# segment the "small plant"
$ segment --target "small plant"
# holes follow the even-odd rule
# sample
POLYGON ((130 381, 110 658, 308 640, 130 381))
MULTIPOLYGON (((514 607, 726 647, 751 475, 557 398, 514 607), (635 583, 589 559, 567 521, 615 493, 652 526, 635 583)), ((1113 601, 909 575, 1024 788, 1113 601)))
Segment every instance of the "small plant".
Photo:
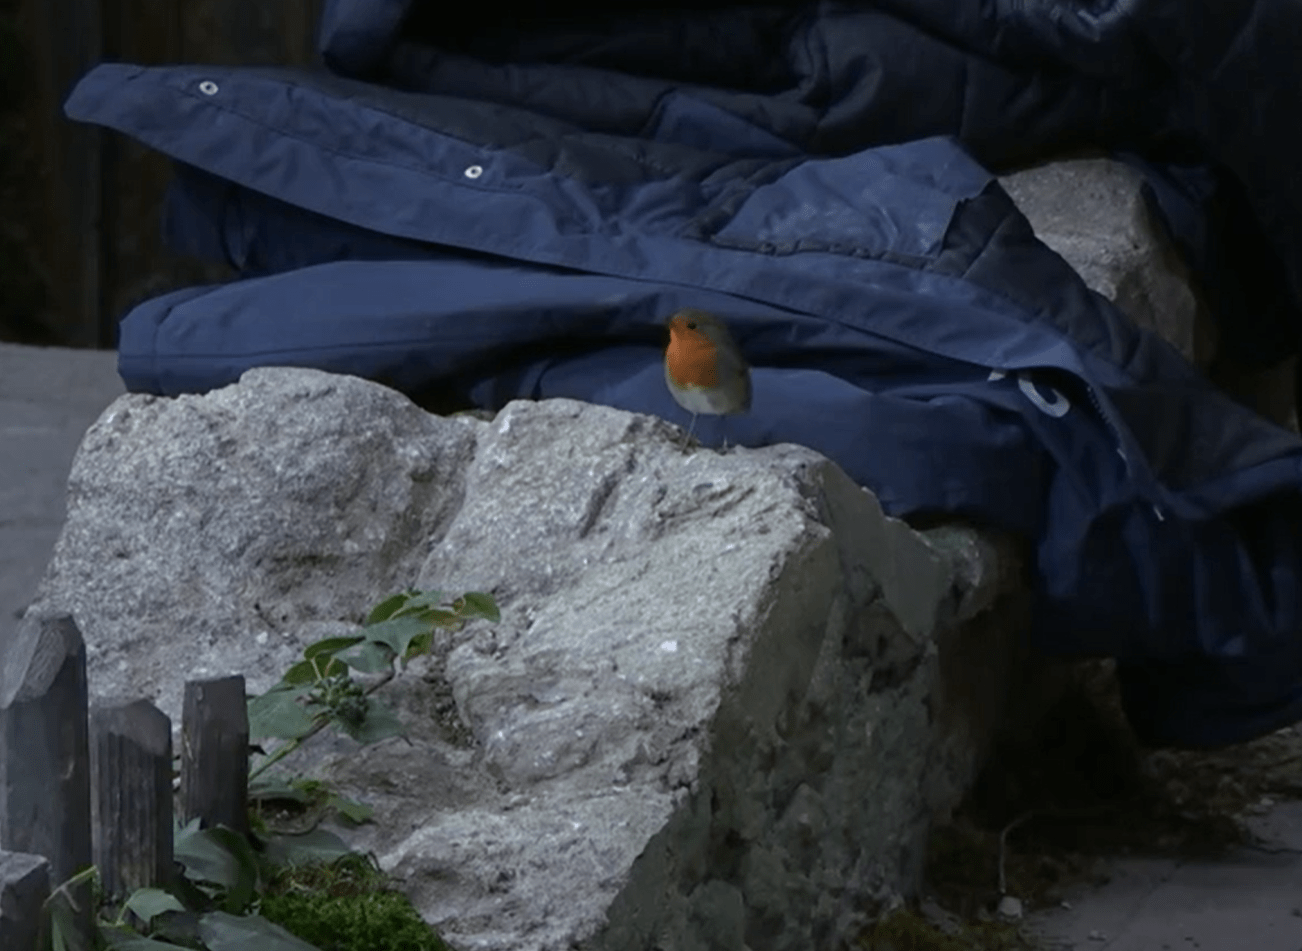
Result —
MULTIPOLYGON (((125 951, 173 951, 178 948, 225 951, 442 951, 446 948, 370 858, 352 853, 339 837, 316 825, 327 812, 355 823, 370 820, 371 808, 336 794, 323 781, 308 778, 274 779, 265 773, 321 730, 332 726, 366 746, 405 733, 395 713, 371 697, 419 655, 431 651, 437 629, 458 629, 471 619, 499 620, 499 611, 490 595, 471 592, 449 600, 440 592, 407 591, 385 598, 368 614, 358 635, 325 638, 309 645, 274 687, 249 701, 250 738, 283 740, 250 773, 251 833, 246 835, 222 826, 201 830, 197 819, 174 830, 174 858, 183 871, 163 888, 140 889, 97 921, 97 948, 125 951), (266 802, 290 803, 312 817, 306 828, 272 833, 261 812, 266 802), (380 676, 366 687, 354 680, 351 672, 380 676)), ((73 911, 98 885, 97 871, 90 867, 56 888, 47 902, 54 951, 91 951, 79 945, 73 911)))
POLYGON ((469 592, 447 603, 444 593, 411 591, 390 596, 374 607, 357 635, 324 638, 304 648, 304 659, 291 666, 275 686, 249 702, 250 739, 280 739, 285 741, 249 773, 254 780, 329 725, 338 728, 365 746, 404 733, 402 724, 389 708, 371 699, 371 695, 390 681, 416 657, 431 650, 435 629, 457 630, 472 618, 501 619, 491 595, 469 592), (353 677, 352 672, 382 676, 364 689, 353 677))

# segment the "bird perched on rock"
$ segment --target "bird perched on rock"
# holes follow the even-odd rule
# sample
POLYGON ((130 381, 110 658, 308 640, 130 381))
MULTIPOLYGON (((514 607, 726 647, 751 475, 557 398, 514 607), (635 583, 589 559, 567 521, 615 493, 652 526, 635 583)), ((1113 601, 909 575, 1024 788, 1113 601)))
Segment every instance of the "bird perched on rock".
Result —
POLYGON ((670 339, 665 354, 665 377, 668 388, 678 404, 692 413, 692 420, 683 445, 690 439, 698 414, 726 415, 744 412, 750 409, 752 391, 749 366, 725 324, 717 317, 704 311, 688 308, 676 312, 668 321, 670 339))

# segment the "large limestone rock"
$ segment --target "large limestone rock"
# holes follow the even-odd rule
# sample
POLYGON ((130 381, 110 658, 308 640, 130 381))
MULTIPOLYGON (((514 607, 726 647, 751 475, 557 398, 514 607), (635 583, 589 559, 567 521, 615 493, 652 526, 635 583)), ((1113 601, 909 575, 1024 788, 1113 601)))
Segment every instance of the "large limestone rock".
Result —
POLYGON ((727 453, 678 450, 671 426, 649 418, 568 401, 510 404, 491 422, 429 415, 395 392, 355 378, 289 369, 250 371, 239 384, 197 398, 120 397, 88 432, 69 479, 69 518, 33 612, 71 611, 86 635, 93 694, 152 696, 177 723, 184 680, 243 672, 254 691, 269 687, 308 641, 351 629, 379 597, 406 586, 491 590, 504 611, 501 624, 479 623, 440 641, 431 657, 387 689, 411 727, 410 737, 365 748, 322 734, 297 762, 377 806, 376 821, 346 835, 403 880, 418 909, 458 949, 788 949, 837 946, 883 903, 917 886, 928 823, 954 806, 972 779, 1016 681, 1025 610, 1015 555, 990 538, 953 526, 922 534, 883 516, 875 500, 823 457, 792 445, 727 453))

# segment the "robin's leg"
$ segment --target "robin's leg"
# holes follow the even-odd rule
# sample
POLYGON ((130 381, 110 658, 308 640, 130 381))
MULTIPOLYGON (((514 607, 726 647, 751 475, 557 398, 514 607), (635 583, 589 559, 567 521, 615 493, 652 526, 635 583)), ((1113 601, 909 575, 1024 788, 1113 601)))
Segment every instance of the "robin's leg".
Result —
MULTIPOLYGON (((730 444, 725 431, 725 434, 720 449, 718 450, 720 454, 726 454, 732 447, 730 444)), ((727 417, 723 417, 726 429, 726 423, 727 417)))
POLYGON ((698 414, 693 413, 691 422, 680 446, 680 449, 685 450, 691 438, 693 432, 696 419, 698 414))

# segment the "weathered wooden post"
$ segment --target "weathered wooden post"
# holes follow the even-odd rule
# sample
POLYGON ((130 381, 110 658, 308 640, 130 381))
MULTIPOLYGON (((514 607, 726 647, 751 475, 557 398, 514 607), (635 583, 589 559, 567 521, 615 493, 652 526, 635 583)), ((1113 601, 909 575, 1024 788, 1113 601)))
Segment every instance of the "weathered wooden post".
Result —
POLYGON ((48 931, 45 927, 43 906, 50 892, 49 864, 44 857, 22 853, 0 851, 0 949, 7 951, 44 951, 48 943, 48 931))
POLYGON ((173 794, 171 776, 172 743, 170 719, 146 699, 115 701, 99 705, 91 711, 91 753, 94 794, 92 800, 93 853, 105 895, 118 899, 128 897, 136 888, 165 886, 173 867, 173 794))
MULTIPOLYGON (((0 644, 0 848, 48 858, 52 888, 56 887, 91 864, 90 796, 85 643, 72 617, 34 618, 29 615, 20 622, 14 635, 0 644)), ((89 940, 93 919, 89 887, 72 889, 77 923, 89 940)))
POLYGON ((198 817, 205 828, 220 824, 242 832, 248 830, 247 799, 249 748, 249 732, 244 676, 235 675, 216 679, 189 681, 185 684, 182 730, 182 804, 185 821, 198 817))

